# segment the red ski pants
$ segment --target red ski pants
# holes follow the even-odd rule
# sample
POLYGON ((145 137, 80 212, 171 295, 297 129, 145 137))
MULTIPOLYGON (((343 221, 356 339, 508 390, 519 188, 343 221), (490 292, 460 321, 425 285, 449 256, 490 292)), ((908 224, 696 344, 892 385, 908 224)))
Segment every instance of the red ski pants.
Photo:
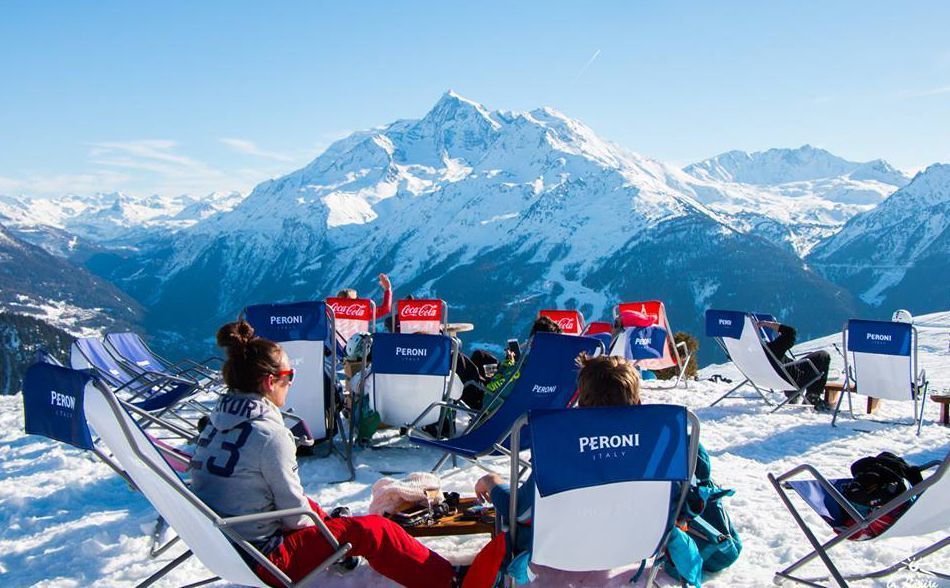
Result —
MULTIPOLYGON (((349 543, 353 546, 348 555, 363 556, 375 571, 408 588, 422 587, 450 587, 454 578, 454 568, 449 562, 407 534, 403 528, 390 520, 377 515, 331 518, 311 499, 310 504, 316 514, 323 519, 330 531, 340 543, 349 543)), ((332 554, 333 550, 315 525, 301 529, 285 532, 283 543, 266 557, 295 582, 299 581, 332 554)), ((257 566, 257 574, 269 584, 276 587, 283 586, 261 566, 257 566)))

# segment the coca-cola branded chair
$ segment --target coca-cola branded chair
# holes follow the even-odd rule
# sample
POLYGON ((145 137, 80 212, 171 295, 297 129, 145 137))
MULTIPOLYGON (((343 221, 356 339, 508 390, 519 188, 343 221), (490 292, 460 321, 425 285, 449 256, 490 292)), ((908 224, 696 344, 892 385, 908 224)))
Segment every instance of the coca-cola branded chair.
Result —
POLYGON ((376 316, 376 305, 371 299, 336 297, 326 298, 326 305, 333 311, 335 320, 337 340, 336 350, 340 358, 345 357, 345 348, 347 343, 353 335, 359 332, 375 332, 376 316))
POLYGON ((547 317, 560 326, 562 334, 579 335, 584 331, 584 320, 583 316, 579 311, 573 310, 566 310, 544 309, 539 312, 539 317, 547 317))
POLYGON ((668 336, 662 357, 642 360, 638 363, 642 369, 657 370, 673 367, 677 367, 677 376, 674 386, 682 382, 684 386, 689 387, 685 377, 686 367, 691 359, 691 355, 686 342, 676 343, 673 337, 674 332, 671 328, 663 301, 651 300, 653 301, 627 302, 619 304, 615 310, 615 318, 619 318, 624 329, 614 342, 611 354, 622 356, 628 347, 626 340, 628 335, 627 328, 635 325, 628 324, 624 313, 631 312, 641 313, 652 319, 652 325, 658 326, 664 329, 668 336))
POLYGON ((243 314, 248 323, 254 328, 255 334, 280 344, 288 356, 295 372, 293 393, 289 394, 283 411, 304 420, 315 443, 327 441, 326 455, 337 450, 350 467, 350 473, 354 474, 349 452, 343 453, 336 448, 332 441, 337 431, 342 431, 341 419, 336 401, 337 397, 336 373, 337 355, 333 352, 336 332, 333 313, 323 301, 307 301, 291 303, 251 305, 245 308, 243 314))
POLYGON ((446 302, 439 299, 413 299, 409 300, 399 300, 397 305, 398 333, 415 333, 436 334, 445 333, 448 325, 448 314, 446 302))

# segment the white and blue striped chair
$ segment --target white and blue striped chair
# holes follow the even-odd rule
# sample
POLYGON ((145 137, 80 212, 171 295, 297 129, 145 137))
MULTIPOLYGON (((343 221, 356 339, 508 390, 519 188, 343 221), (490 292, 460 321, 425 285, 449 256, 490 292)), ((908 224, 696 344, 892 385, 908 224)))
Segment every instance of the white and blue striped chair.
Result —
MULTIPOLYGON (((662 553, 682 507, 694 472, 698 453, 700 427, 698 419, 686 407, 669 405, 562 409, 532 411, 518 420, 511 432, 511 452, 516 456, 522 446, 521 428, 529 427, 535 488, 531 528, 532 535, 531 562, 565 571, 588 571, 612 569, 652 558, 662 553)), ((524 507, 518 505, 518 492, 512 491, 507 520, 517 520, 524 507)), ((512 460, 511 472, 512 488, 518 488, 521 470, 519 460, 512 460)), ((508 527, 509 546, 518 546, 517 533, 526 529, 516 524, 508 527)), ((658 570, 654 564, 648 575, 647 585, 652 585, 658 570)))
POLYGON ((840 396, 836 405, 832 425, 836 423, 843 399, 847 394, 850 412, 853 418, 851 394, 856 393, 871 397, 899 401, 914 401, 914 421, 919 436, 922 423, 928 386, 925 372, 917 367, 917 333, 913 325, 906 323, 852 319, 848 321, 843 333, 845 368, 847 380, 844 386, 845 393, 840 396))

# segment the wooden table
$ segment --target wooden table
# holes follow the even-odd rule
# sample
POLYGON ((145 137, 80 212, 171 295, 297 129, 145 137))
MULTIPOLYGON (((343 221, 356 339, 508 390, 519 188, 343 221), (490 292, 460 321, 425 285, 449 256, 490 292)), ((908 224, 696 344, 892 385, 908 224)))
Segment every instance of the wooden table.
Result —
POLYGON ((946 395, 931 395, 931 399, 934 401, 942 404, 941 411, 941 424, 945 426, 950 426, 950 396, 946 395))
MULTIPOLYGON (((476 504, 476 497, 461 498, 459 508, 455 514, 447 517, 443 517, 428 525, 407 526, 403 527, 410 536, 417 537, 425 537, 482 534, 494 534, 493 510, 489 511, 479 520, 461 520, 464 510, 476 504)), ((419 509, 417 505, 407 503, 401 510, 408 510, 419 509)))
MULTIPOLYGON (((825 401, 831 406, 836 406, 840 394, 844 391, 842 382, 827 382, 824 389, 825 397, 825 401)), ((881 401, 879 398, 867 397, 867 414, 874 414, 878 409, 881 401)), ((851 392, 857 392, 852 387, 851 392)))

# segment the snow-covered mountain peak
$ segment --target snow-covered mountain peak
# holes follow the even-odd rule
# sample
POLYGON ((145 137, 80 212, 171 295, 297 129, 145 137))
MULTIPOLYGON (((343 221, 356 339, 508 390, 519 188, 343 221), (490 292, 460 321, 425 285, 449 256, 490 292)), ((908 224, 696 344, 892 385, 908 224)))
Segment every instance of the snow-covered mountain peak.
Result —
POLYGON ((742 151, 730 151, 687 167, 684 171, 698 178, 757 185, 773 185, 847 175, 862 164, 848 161, 825 150, 807 144, 797 148, 775 148, 762 152, 749 153, 742 151))

